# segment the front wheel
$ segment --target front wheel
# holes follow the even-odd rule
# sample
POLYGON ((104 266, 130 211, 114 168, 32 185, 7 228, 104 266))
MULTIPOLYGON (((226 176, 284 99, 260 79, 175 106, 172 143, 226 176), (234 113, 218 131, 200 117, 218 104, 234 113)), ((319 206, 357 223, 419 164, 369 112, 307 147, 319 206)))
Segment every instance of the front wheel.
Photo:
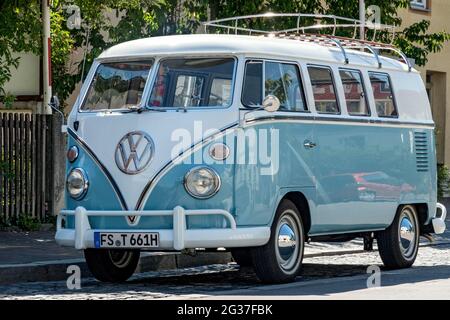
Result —
POLYGON ((417 256, 419 246, 420 230, 419 231, 418 215, 414 206, 406 205, 399 209, 390 227, 385 230, 378 233, 377 238, 378 249, 382 260, 385 266, 392 269, 405 268, 412 266, 417 256))
POLYGON ((123 282, 132 276, 138 264, 140 255, 140 250, 108 249, 86 249, 84 252, 85 258, 89 269, 96 279, 103 282, 123 282))
POLYGON ((255 272, 260 280, 266 283, 281 283, 293 281, 300 271, 303 257, 305 236, 304 229, 300 213, 294 203, 289 200, 283 200, 278 207, 271 229, 271 236, 268 243, 261 247, 253 248, 252 255, 255 272))

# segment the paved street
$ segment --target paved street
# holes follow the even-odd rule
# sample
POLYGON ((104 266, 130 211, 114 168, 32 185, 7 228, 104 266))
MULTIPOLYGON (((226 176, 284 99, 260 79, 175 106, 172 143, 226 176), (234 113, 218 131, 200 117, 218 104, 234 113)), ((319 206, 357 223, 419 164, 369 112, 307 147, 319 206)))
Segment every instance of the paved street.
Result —
POLYGON ((0 299, 154 299, 165 298, 176 299, 180 298, 187 299, 241 298, 254 298, 259 299, 268 298, 291 299, 303 298, 316 299, 328 298, 345 299, 450 299, 450 244, 422 247, 413 269, 381 272, 381 288, 367 289, 367 266, 382 264, 377 252, 350 254, 335 256, 311 257, 304 260, 303 274, 295 283, 272 286, 261 285, 251 270, 240 270, 236 264, 221 265, 157 272, 149 272, 137 275, 126 284, 116 285, 100 283, 90 278, 82 280, 81 290, 68 290, 65 281, 28 283, 0 286, 0 299))

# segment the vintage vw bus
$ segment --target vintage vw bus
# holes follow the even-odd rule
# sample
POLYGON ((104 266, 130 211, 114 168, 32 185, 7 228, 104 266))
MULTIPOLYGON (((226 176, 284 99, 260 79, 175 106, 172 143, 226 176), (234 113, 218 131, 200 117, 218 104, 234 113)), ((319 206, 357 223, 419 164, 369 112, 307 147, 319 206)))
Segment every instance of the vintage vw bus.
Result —
MULTIPOLYGON (((68 120, 67 184, 66 207, 58 216, 56 239, 59 244, 84 250, 87 263, 95 277, 103 281, 124 281, 134 273, 141 250, 174 251, 199 248, 210 249, 224 248, 229 249, 239 264, 251 264, 262 282, 292 281, 301 269, 305 241, 344 241, 359 237, 376 240, 382 260, 388 268, 410 267, 416 258, 420 236, 444 232, 446 211, 437 201, 434 125, 425 87, 420 76, 401 53, 402 61, 379 55, 380 50, 396 50, 373 43, 286 32, 266 34, 251 31, 252 35, 199 34, 148 38, 120 44, 105 51, 94 62, 68 120)), ((212 24, 218 28, 224 20, 212 24)))

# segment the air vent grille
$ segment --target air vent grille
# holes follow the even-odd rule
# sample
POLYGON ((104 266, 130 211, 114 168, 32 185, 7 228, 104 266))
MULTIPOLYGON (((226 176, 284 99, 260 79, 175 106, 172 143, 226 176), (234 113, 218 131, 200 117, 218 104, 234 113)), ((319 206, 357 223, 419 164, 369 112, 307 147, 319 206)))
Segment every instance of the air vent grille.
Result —
POLYGON ((428 172, 429 170, 429 149, 427 133, 425 132, 415 132, 414 135, 414 142, 416 159, 416 163, 417 171, 420 172, 428 172))

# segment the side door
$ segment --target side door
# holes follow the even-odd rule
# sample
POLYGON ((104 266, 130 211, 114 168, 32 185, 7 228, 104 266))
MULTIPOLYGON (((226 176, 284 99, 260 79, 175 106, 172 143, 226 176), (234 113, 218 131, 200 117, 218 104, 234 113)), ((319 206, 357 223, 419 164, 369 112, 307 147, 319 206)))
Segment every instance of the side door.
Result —
POLYGON ((315 132, 315 136, 317 144, 317 165, 316 169, 317 193, 316 223, 314 233, 332 233, 370 230, 384 226, 385 220, 382 213, 390 210, 393 200, 382 199, 373 186, 365 181, 364 177, 371 175, 382 173, 382 157, 388 158, 392 153, 385 149, 384 144, 379 142, 379 138, 387 136, 386 129, 371 125, 371 110, 362 72, 356 69, 338 68, 332 68, 328 66, 310 65, 308 71, 313 89, 317 118, 315 132))
POLYGON ((312 143, 314 127, 313 115, 309 112, 305 95, 303 77, 298 63, 285 61, 263 60, 246 60, 241 100, 242 104, 240 112, 241 122, 246 124, 238 131, 237 156, 235 170, 235 200, 238 223, 244 225, 269 225, 281 195, 289 191, 307 190, 306 197, 314 203, 314 151, 312 145, 305 147, 305 141, 312 143), (264 97, 269 95, 276 96, 280 101, 280 109, 276 112, 270 113, 260 109, 264 97))

